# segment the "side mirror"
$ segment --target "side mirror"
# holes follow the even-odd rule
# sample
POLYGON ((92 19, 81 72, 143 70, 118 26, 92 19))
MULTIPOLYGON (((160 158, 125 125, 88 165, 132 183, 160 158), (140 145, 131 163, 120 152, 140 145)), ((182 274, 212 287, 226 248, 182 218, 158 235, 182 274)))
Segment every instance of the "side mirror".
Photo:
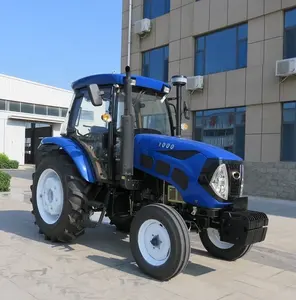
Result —
POLYGON ((91 84, 88 86, 88 90, 89 96, 91 101, 94 106, 101 106, 103 104, 103 100, 102 97, 101 92, 97 84, 91 84))
POLYGON ((190 112, 185 101, 184 102, 184 107, 183 111, 185 119, 190 120, 190 112))

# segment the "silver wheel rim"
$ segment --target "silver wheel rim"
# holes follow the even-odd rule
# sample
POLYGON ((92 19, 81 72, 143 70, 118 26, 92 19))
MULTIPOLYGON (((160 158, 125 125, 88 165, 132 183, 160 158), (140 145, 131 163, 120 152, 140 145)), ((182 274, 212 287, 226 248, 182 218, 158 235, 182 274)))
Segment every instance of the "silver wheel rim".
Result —
POLYGON ((233 244, 221 241, 219 231, 217 229, 213 228, 208 228, 207 231, 208 236, 210 240, 217 248, 225 250, 229 249, 235 245, 233 244))
POLYGON ((54 170, 50 169, 47 169, 42 172, 37 184, 36 197, 38 210, 40 215, 44 222, 48 224, 52 224, 56 223, 62 214, 64 199, 62 182, 58 174, 54 170))
POLYGON ((168 232, 165 227, 162 223, 154 219, 149 219, 142 224, 138 233, 138 243, 139 249, 145 261, 149 264, 153 266, 160 266, 166 263, 170 255, 171 251, 171 243, 170 238, 168 232))

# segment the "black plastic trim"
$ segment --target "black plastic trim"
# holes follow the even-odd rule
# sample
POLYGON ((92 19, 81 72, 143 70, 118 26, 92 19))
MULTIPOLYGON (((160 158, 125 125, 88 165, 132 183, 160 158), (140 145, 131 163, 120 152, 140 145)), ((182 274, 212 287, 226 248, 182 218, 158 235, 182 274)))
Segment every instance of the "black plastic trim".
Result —
POLYGON ((159 174, 166 176, 169 176, 170 170, 170 165, 165 162, 161 161, 162 160, 157 160, 156 162, 155 171, 159 174))
POLYGON ((156 151, 159 153, 173 157, 180 160, 185 160, 190 158, 197 154, 201 153, 195 150, 166 150, 164 151, 156 151))
POLYGON ((186 190, 188 187, 189 180, 187 175, 181 170, 177 168, 176 167, 173 171, 172 176, 173 181, 177 184, 184 190, 186 190))
POLYGON ((153 165, 153 158, 150 156, 144 155, 146 154, 141 154, 140 159, 140 163, 143 167, 148 169, 152 169, 153 165))

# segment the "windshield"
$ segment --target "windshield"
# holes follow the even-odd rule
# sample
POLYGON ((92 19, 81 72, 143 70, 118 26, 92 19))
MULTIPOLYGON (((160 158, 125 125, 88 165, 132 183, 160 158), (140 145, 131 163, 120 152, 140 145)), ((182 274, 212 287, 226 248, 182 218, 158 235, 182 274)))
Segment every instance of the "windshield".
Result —
MULTIPOLYGON (((167 135, 171 135, 171 130, 169 117, 166 103, 161 101, 163 96, 158 94, 145 91, 135 87, 133 87, 132 97, 133 107, 132 113, 135 119, 135 128, 140 128, 153 129, 158 131, 162 134, 167 135)), ((117 129, 121 126, 121 116, 124 112, 124 94, 125 93, 121 92, 118 97, 117 129)))
POLYGON ((111 99, 111 87, 101 87, 100 89, 102 93, 103 101, 103 106, 95 106, 91 103, 90 98, 86 90, 80 92, 80 98, 78 99, 76 104, 78 109, 77 110, 75 125, 76 132, 80 135, 85 135, 89 133, 94 130, 99 130, 97 129, 102 127, 107 128, 107 124, 101 119, 101 115, 105 112, 106 107, 111 99))

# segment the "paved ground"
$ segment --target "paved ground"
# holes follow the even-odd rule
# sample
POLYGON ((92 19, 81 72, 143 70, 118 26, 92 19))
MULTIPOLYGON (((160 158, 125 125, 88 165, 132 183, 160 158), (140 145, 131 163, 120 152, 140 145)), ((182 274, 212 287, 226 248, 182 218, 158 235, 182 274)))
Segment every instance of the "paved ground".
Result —
POLYGON ((296 299, 296 242, 295 238, 296 218, 296 202, 259 199, 251 199, 251 208, 266 211, 270 218, 270 224, 267 240, 253 247, 252 251, 241 260, 231 263, 218 260, 209 257, 202 247, 196 234, 192 233, 191 237, 193 246, 189 265, 184 273, 167 283, 159 283, 144 276, 137 268, 133 262, 129 247, 128 238, 122 234, 117 233, 112 226, 105 224, 98 228, 90 230, 73 245, 54 245, 43 240, 33 222, 33 217, 30 212, 29 198, 30 170, 10 171, 13 176, 12 183, 12 190, 10 194, 0 194, 0 281, 1 299, 6 300, 20 299, 24 300, 71 299, 75 300, 86 299, 142 299, 172 300, 179 299, 198 299, 209 300, 222 299, 226 300, 235 299, 296 299))

